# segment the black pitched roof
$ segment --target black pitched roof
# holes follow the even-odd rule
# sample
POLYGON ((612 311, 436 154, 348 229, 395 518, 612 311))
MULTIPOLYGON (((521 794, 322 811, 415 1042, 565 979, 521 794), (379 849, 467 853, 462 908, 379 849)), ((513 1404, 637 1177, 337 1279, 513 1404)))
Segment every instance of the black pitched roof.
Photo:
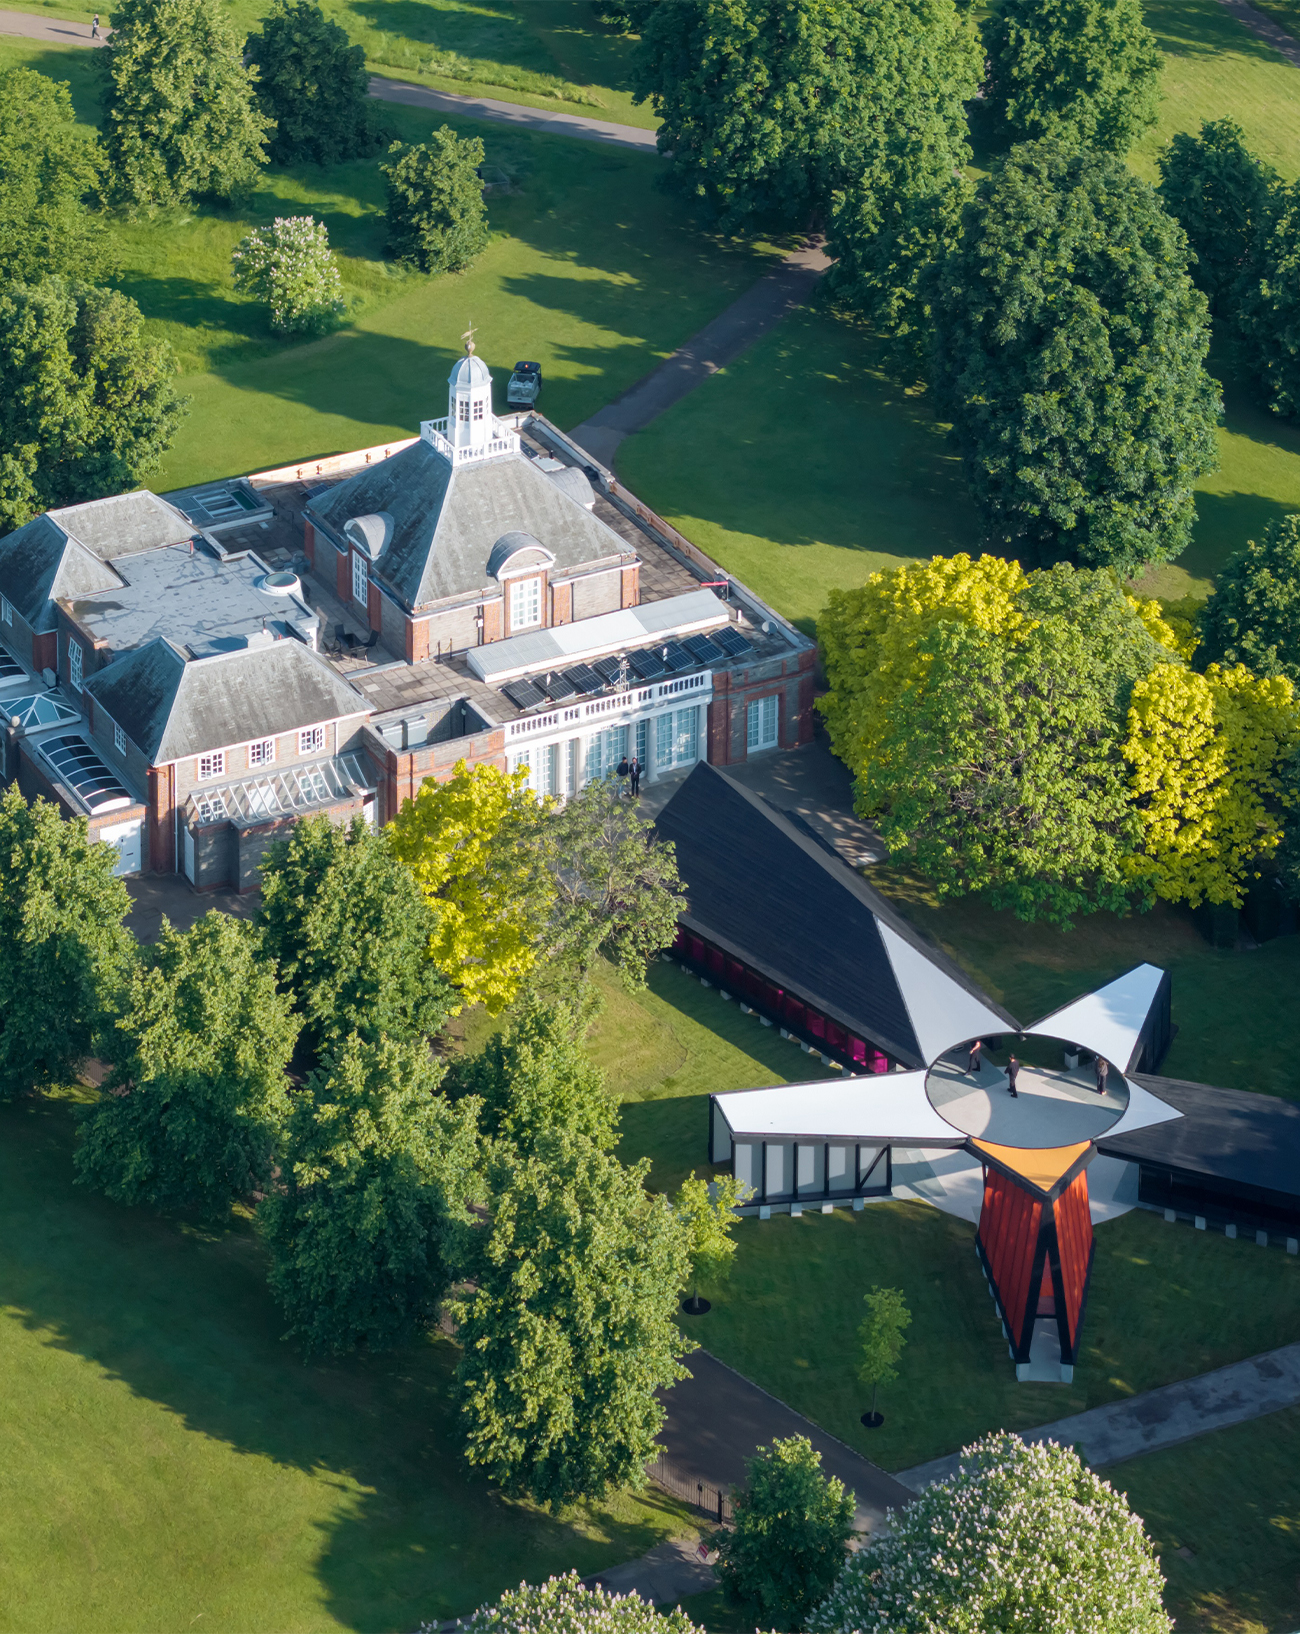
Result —
POLYGON ((1182 1113, 1182 1117, 1127 1134, 1097 1140, 1098 1151, 1106 1155, 1177 1170, 1188 1176, 1201 1177, 1293 1198, 1300 1195, 1300 1105, 1266 1094, 1221 1088, 1177 1079, 1133 1074, 1134 1081, 1182 1113))
POLYGON ((852 869, 798 829, 789 819, 714 766, 699 764, 663 808, 655 825, 658 836, 675 844, 679 872, 688 892, 688 905, 681 922, 730 952, 738 959, 824 1011, 850 1030, 875 1042, 901 1062, 923 1066, 923 1054, 879 930, 882 921, 982 1003, 1003 1014, 956 965, 923 939, 852 869))

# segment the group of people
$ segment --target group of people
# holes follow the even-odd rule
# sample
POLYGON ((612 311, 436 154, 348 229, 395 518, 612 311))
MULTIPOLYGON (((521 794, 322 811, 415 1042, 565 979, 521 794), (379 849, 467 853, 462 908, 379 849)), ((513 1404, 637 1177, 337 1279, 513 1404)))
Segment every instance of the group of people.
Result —
MULTIPOLYGON (((1106 1095, 1109 1075, 1109 1062, 1098 1054, 1094 1060, 1096 1093, 1102 1096, 1106 1095)), ((1021 1064, 1016 1056, 1012 1053, 1004 1070, 1011 1098, 1018 1098, 1018 1078, 1021 1064)), ((968 1073, 978 1074, 982 1072, 982 1039, 977 1039, 971 1044, 967 1069, 968 1073)))
POLYGON ((628 780, 631 795, 634 799, 639 796, 639 788, 642 775, 642 767, 635 753, 629 762, 625 755, 615 768, 618 778, 628 780))

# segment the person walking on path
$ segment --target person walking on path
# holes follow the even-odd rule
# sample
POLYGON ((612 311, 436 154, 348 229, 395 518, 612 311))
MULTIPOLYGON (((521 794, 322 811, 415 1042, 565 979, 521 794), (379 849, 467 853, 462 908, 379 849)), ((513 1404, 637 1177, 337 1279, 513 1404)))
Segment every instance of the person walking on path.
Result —
POLYGON ((969 1059, 966 1071, 970 1074, 979 1074, 982 1070, 982 1039, 976 1039, 970 1047, 969 1059))
POLYGON ((629 765, 629 775, 630 793, 633 798, 638 798, 642 771, 639 760, 634 753, 629 765))
POLYGON ((91 39, 96 41, 100 36, 100 17, 97 12, 92 18, 91 39))
POLYGON ((1012 1055, 1009 1060, 1005 1070, 1010 1094, 1014 1098, 1018 1098, 1017 1082, 1020 1064, 1016 1056, 1012 1055))
POLYGON ((1096 1089, 1098 1094, 1102 1096, 1106 1095, 1109 1066, 1105 1058, 1098 1055, 1095 1060, 1096 1089))

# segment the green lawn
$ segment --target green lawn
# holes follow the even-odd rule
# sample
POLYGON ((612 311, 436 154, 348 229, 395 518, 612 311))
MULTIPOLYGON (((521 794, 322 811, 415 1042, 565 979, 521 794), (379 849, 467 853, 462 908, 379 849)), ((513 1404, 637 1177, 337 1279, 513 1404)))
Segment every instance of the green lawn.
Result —
POLYGON ((0 1108, 0 1503, 0 1629, 29 1634, 77 1629, 109 1634, 212 1628, 272 1634, 340 1628, 401 1633, 469 1610, 526 1576, 534 1581, 573 1566, 582 1574, 631 1558, 690 1525, 682 1512, 656 1492, 556 1518, 504 1500, 465 1467, 447 1388, 453 1347, 436 1338, 382 1359, 302 1364, 265 1289, 262 1251, 246 1222, 220 1232, 201 1232, 107 1203, 71 1185, 69 1104, 37 1101, 0 1108))

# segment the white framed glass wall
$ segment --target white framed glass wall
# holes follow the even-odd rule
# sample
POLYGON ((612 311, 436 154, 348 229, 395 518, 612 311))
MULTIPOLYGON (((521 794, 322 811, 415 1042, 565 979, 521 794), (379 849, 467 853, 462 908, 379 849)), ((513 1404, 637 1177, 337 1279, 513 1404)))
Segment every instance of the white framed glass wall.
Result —
POLYGON ((614 775, 619 762, 635 754, 641 765, 643 779, 649 783, 670 770, 694 764, 704 753, 705 702, 695 702, 647 713, 631 720, 566 736, 558 735, 507 752, 507 769, 512 772, 523 766, 529 773, 528 786, 537 794, 563 797, 602 777, 614 775))

